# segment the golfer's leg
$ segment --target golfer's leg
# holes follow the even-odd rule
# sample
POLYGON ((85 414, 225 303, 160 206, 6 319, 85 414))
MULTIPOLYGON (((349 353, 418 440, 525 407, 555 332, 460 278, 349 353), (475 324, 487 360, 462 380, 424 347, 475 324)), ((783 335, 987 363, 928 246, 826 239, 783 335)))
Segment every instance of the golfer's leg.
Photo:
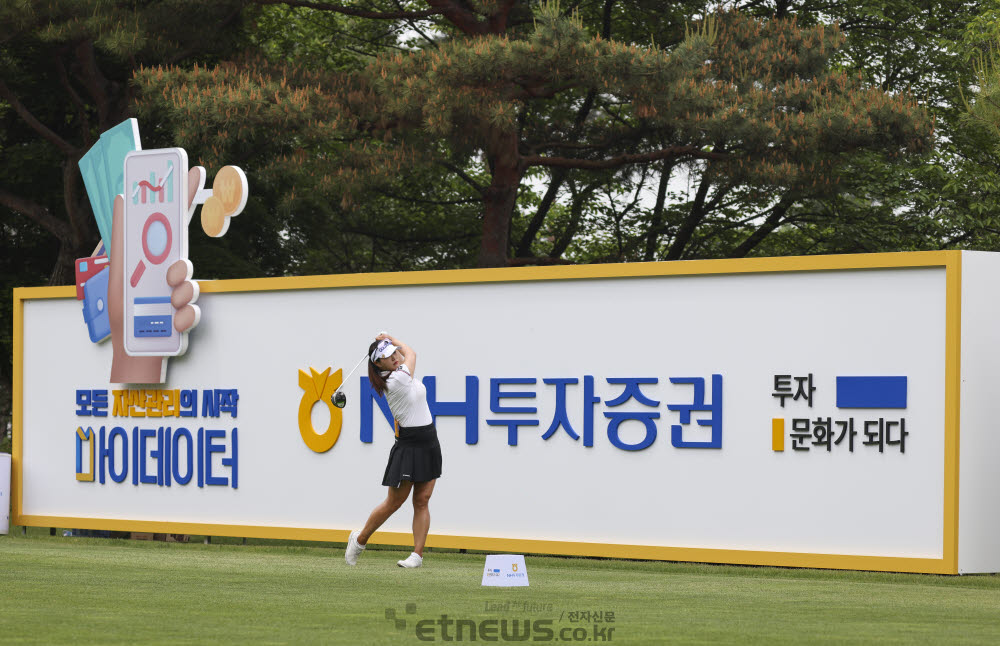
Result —
POLYGON ((429 502, 436 480, 432 480, 428 482, 415 483, 413 493, 413 500, 414 516, 413 520, 414 552, 422 557, 430 523, 429 502))
POLYGON ((402 481, 399 487, 389 487, 387 498, 374 509, 366 522, 357 539, 359 544, 365 545, 370 537, 405 501, 413 485, 411 481, 402 481))

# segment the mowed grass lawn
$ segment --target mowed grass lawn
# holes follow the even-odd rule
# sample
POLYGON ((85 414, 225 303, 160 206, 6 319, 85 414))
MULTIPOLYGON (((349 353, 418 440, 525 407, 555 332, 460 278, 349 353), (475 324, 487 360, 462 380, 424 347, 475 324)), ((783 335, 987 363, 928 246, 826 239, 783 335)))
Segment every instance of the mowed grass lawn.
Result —
POLYGON ((744 567, 527 556, 530 588, 481 588, 483 554, 429 551, 423 568, 407 571, 394 565, 408 551, 369 548, 354 569, 344 564, 342 546, 301 544, 218 544, 153 542, 21 535, 0 536, 0 643, 272 643, 375 644, 462 643, 490 641, 508 643, 518 636, 532 642, 639 644, 682 643, 909 643, 1000 644, 1000 577, 989 575, 958 577, 744 567), (584 620, 580 611, 601 611, 604 621, 584 620))

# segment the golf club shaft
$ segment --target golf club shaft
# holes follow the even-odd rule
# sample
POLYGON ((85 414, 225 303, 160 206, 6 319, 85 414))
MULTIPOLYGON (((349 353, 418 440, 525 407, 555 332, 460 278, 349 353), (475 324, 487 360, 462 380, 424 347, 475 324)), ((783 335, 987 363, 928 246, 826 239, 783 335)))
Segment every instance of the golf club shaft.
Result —
POLYGON ((360 361, 356 364, 352 370, 342 382, 341 384, 335 391, 331 396, 332 398, 343 387, 361 364, 366 359, 368 358, 366 353, 366 355, 362 357, 360 361))

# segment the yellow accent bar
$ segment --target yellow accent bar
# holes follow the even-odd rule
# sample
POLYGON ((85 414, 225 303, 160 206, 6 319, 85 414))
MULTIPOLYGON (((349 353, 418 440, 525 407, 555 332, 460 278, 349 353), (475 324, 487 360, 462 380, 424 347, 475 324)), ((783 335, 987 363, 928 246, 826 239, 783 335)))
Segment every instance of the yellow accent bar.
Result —
MULTIPOLYGON (((12 449, 11 482, 11 520, 16 524, 22 510, 22 455, 23 389, 22 385, 23 373, 23 300, 36 292, 14 287, 13 294, 13 367, 12 408, 12 449)), ((58 288, 34 288, 38 290, 46 290, 45 293, 55 293, 58 288)), ((75 287, 72 287, 73 294, 75 297, 75 287)))
POLYGON ((784 452, 784 418, 772 418, 772 450, 776 452, 784 452))
POLYGON ((78 427, 76 432, 77 436, 77 442, 81 444, 86 443, 89 461, 89 467, 85 472, 76 474, 76 480, 84 482, 94 482, 94 460, 96 440, 96 435, 90 426, 85 432, 82 427, 78 427))
POLYGON ((242 279, 200 280, 199 286, 202 293, 269 291, 303 289, 455 284, 555 280, 604 279, 637 277, 762 273, 798 271, 826 271, 947 266, 961 251, 927 251, 888 253, 730 259, 561 266, 417 271, 242 279))
MULTIPOLYGON (((909 252, 730 259, 558 266, 367 273, 288 277, 214 280, 198 280, 201 293, 210 293, 295 290, 303 289, 504 282, 517 282, 539 280, 568 280, 668 276, 692 276, 697 275, 885 269, 942 266, 949 268, 960 267, 960 251, 909 252)), ((74 298, 75 285, 53 287, 21 287, 14 290, 14 302, 30 299, 55 298, 74 298)))
POLYGON ((961 350, 961 325, 962 257, 960 252, 949 257, 946 267, 946 335, 944 461, 944 484, 943 561, 946 567, 946 573, 958 573, 959 515, 960 438, 961 350))
POLYGON ((14 298, 15 302, 31 299, 64 298, 75 298, 76 293, 76 289, 74 285, 68 286, 34 287, 22 287, 14 289, 14 298))

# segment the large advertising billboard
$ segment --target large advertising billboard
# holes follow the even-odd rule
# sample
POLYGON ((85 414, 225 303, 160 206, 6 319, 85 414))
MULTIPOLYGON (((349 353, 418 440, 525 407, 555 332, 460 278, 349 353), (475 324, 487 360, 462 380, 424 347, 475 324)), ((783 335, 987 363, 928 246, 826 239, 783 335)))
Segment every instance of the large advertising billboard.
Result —
MULTIPOLYGON (((987 464, 972 463, 959 484, 959 431, 975 452, 996 448, 988 435, 989 379, 996 380, 988 323, 998 260, 991 254, 938 252, 852 256, 354 275, 200 282, 201 323, 189 333, 188 354, 171 359, 163 384, 108 384, 109 344, 90 344, 72 288, 18 289, 15 294, 15 523, 343 541, 384 495, 381 478, 394 437, 391 416, 361 370, 342 382, 381 329, 405 340, 418 354, 416 375, 426 386, 444 457, 443 475, 435 490, 429 546, 677 560, 930 572, 997 571, 994 521, 977 520, 997 477, 987 464), (340 386, 348 401, 342 411, 327 402, 340 386), (962 375, 982 391, 963 394, 962 375)), ((371 540, 399 545, 410 542, 408 514, 396 514, 371 540)))

